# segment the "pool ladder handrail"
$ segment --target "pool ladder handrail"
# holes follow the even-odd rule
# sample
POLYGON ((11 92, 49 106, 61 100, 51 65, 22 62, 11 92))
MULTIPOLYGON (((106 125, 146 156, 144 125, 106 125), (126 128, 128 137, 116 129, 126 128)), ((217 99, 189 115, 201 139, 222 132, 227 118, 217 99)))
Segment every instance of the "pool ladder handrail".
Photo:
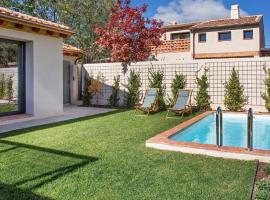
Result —
POLYGON ((249 108, 248 112, 247 129, 247 147, 249 151, 252 151, 253 149, 253 121, 254 115, 253 117, 253 112, 252 108, 249 108))
POLYGON ((223 145, 223 116, 221 107, 218 107, 216 113, 216 143, 218 147, 224 146, 223 145))

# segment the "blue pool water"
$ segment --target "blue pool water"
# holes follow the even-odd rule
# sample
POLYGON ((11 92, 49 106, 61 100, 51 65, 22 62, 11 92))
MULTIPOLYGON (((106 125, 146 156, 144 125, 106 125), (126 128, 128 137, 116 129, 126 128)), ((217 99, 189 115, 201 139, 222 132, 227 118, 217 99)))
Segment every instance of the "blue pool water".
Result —
MULTIPOLYGON (((170 139, 178 141, 187 142, 191 142, 203 144, 216 144, 216 134, 215 123, 216 125, 215 117, 215 113, 208 116, 180 132, 177 133, 170 137, 170 139)), ((229 114, 225 113, 223 116, 223 146, 242 147, 247 148, 247 115, 241 114, 229 114)), ((254 149, 270 150, 270 116, 256 115, 258 116, 254 116, 253 139, 253 145, 254 149)))

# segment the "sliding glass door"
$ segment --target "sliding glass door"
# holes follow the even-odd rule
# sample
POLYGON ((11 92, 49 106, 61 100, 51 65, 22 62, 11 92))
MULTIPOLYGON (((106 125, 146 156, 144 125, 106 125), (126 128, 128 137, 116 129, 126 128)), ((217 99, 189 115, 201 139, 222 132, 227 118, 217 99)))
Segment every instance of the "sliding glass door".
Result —
POLYGON ((23 42, 20 42, 3 39, 0 38, 0 116, 5 115, 21 113, 25 113, 25 65, 24 67, 25 61, 25 57, 24 53, 25 46, 23 42))

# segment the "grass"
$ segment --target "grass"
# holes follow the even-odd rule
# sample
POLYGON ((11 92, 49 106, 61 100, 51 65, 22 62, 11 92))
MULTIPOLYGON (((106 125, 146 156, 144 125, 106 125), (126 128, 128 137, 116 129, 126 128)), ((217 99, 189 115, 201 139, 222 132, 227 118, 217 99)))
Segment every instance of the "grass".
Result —
POLYGON ((0 105, 0 114, 3 113, 9 112, 16 111, 17 108, 16 105, 12 104, 3 104, 5 105, 1 104, 0 105))
POLYGON ((168 129, 191 117, 165 120, 165 113, 160 113, 147 117, 135 117, 133 111, 122 111, 62 123, 23 130, 0 135, 0 199, 77 199, 178 199, 189 200, 222 199, 239 200, 248 199, 255 171, 255 162, 250 162, 215 158, 203 156, 161 151, 145 147, 145 141, 158 133, 168 129))

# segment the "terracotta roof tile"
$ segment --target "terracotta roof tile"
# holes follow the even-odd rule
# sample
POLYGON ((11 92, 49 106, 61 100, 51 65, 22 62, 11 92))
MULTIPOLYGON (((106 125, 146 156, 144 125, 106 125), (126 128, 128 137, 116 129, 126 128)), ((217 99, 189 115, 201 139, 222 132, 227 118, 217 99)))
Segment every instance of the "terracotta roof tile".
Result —
POLYGON ((191 27, 192 30, 205 29, 212 28, 229 27, 239 26, 248 25, 252 25, 259 24, 262 18, 262 15, 259 15, 255 16, 250 16, 242 17, 239 19, 227 19, 211 20, 204 22, 198 23, 198 24, 191 27))
POLYGON ((179 24, 167 25, 162 28, 166 31, 179 30, 190 30, 206 29, 210 28, 229 27, 247 25, 252 25, 259 24, 262 18, 262 15, 257 15, 255 16, 250 16, 242 17, 239 19, 229 19, 231 18, 223 19, 212 20, 201 22, 187 23, 179 24))
POLYGON ((60 24, 49 21, 35 17, 17 12, 14 11, 3 7, 0 7, 0 18, 5 18, 9 20, 15 20, 19 22, 21 22, 25 24, 31 24, 36 25, 47 28, 51 28, 55 30, 62 31, 70 33, 73 33, 72 29, 70 27, 60 24))
POLYGON ((162 28, 166 31, 173 30, 177 29, 175 30, 188 30, 192 27, 200 23, 201 22, 196 22, 192 23, 188 23, 176 24, 167 25, 162 28))
POLYGON ((80 49, 71 45, 65 44, 63 44, 63 53, 67 55, 79 55, 83 54, 83 51, 80 49))

